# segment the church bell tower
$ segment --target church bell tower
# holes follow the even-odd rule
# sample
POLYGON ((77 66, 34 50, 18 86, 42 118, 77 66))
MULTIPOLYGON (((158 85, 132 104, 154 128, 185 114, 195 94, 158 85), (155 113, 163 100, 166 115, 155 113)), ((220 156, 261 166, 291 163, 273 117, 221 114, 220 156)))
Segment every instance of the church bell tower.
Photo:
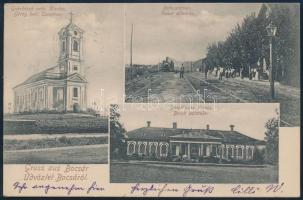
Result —
POLYGON ((74 14, 70 13, 70 20, 69 24, 61 29, 58 34, 59 35, 60 49, 59 59, 58 64, 59 64, 60 72, 63 72, 68 76, 76 73, 81 75, 84 76, 84 70, 82 65, 81 65, 83 57, 82 47, 83 43, 83 35, 84 31, 76 25, 74 24, 73 19, 73 15, 74 14))

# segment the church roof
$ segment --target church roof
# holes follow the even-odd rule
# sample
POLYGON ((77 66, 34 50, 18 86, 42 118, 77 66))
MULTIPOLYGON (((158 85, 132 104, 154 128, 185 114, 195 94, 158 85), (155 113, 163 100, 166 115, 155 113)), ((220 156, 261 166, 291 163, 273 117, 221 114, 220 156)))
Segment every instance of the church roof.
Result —
POLYGON ((233 143, 237 144, 241 143, 260 144, 264 144, 264 141, 255 139, 245 135, 236 131, 226 130, 221 130, 193 129, 171 128, 149 127, 144 127, 127 132, 126 135, 128 139, 149 140, 167 140, 171 139, 176 140, 180 139, 181 140, 199 140, 220 141, 226 143, 233 143))
POLYGON ((69 29, 77 29, 81 31, 82 32, 84 32, 81 28, 72 22, 71 22, 64 28, 69 29))
POLYGON ((14 87, 15 88, 22 85, 28 84, 34 82, 35 82, 46 79, 53 79, 55 80, 62 79, 62 74, 60 72, 56 72, 57 70, 55 69, 59 67, 58 66, 54 66, 54 67, 49 68, 31 76, 23 82, 14 87))
POLYGON ((47 69, 43 71, 38 73, 31 76, 23 82, 14 87, 15 88, 19 87, 19 86, 28 84, 36 82, 43 80, 63 80, 63 79, 76 82, 85 82, 86 84, 87 80, 84 77, 77 73, 70 74, 69 76, 64 76, 66 75, 62 72, 60 72, 59 66, 55 66, 47 69))
POLYGON ((69 24, 61 29, 60 32, 63 30, 71 30, 76 29, 81 32, 83 33, 84 31, 78 26, 72 22, 69 23, 69 24))
POLYGON ((73 22, 72 14, 71 12, 71 16, 69 24, 64 27, 60 29, 59 34, 66 30, 77 30, 82 33, 84 33, 84 30, 83 30, 73 22))
POLYGON ((74 73, 72 74, 68 76, 67 76, 66 80, 72 81, 75 82, 87 82, 86 78, 77 73, 74 73))

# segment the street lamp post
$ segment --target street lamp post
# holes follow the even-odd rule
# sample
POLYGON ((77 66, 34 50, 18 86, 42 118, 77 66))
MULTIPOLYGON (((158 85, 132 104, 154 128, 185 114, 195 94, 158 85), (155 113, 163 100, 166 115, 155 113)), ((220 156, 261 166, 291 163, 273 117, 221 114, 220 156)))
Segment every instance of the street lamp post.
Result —
POLYGON ((269 74, 270 88, 271 99, 275 99, 274 81, 273 71, 273 67, 272 50, 272 40, 276 33, 277 27, 272 24, 272 21, 266 28, 268 36, 269 36, 269 40, 270 54, 269 74))

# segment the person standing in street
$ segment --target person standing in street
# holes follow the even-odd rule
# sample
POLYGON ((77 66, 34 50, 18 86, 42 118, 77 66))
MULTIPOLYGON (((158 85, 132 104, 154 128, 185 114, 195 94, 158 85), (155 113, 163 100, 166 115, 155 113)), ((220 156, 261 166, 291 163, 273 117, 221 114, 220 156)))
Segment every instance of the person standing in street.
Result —
POLYGON ((224 71, 223 67, 220 67, 219 76, 219 80, 222 80, 222 78, 224 71))
POLYGON ((179 72, 180 78, 181 80, 182 76, 182 67, 181 67, 179 72))
POLYGON ((205 79, 207 79, 208 67, 206 67, 205 70, 205 79))
POLYGON ((184 69, 183 64, 180 70, 180 79, 183 78, 184 78, 184 69))

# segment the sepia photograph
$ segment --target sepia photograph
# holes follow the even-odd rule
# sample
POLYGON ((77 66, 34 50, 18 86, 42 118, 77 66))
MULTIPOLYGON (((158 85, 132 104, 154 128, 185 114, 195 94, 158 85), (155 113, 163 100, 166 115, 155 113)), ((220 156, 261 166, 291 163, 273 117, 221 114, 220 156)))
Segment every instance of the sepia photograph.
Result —
POLYGON ((300 4, 295 2, 205 3, 181 2, 151 3, 99 3, 90 3, 3 3, 3 9, 3 194, 8 197, 170 197, 229 197, 233 198, 260 197, 300 197, 300 140, 301 100, 300 4))
POLYGON ((242 103, 280 103, 281 115, 281 126, 291 127, 300 126, 300 6, 296 3, 216 3, 204 3, 200 4, 132 4, 126 4, 125 61, 125 102, 140 103, 152 102, 157 103, 189 103, 193 102, 242 103))
POLYGON ((192 107, 187 104, 168 104, 149 107, 145 104, 128 104, 123 106, 119 105, 111 105, 110 124, 110 183, 227 183, 231 184, 246 183, 278 183, 279 130, 279 104, 221 104, 211 105, 207 103, 204 107, 198 104, 192 107))
POLYGON ((4 127, 4 164, 104 164, 108 162, 108 112, 106 108, 106 103, 102 97, 102 92, 118 93, 121 84, 117 79, 113 85, 113 78, 123 74, 120 68, 122 61, 119 45, 123 47, 123 42, 119 40, 121 33, 116 27, 121 27, 122 12, 119 6, 108 5, 98 6, 91 4, 82 5, 76 4, 29 4, 25 5, 19 4, 11 4, 6 6, 5 13, 5 32, 4 36, 5 50, 4 61, 4 117, 3 121, 4 127), (117 57, 110 56, 113 51, 118 53, 117 57), (116 39, 107 39, 109 33, 116 39), (117 16, 114 20, 111 15, 117 16))

